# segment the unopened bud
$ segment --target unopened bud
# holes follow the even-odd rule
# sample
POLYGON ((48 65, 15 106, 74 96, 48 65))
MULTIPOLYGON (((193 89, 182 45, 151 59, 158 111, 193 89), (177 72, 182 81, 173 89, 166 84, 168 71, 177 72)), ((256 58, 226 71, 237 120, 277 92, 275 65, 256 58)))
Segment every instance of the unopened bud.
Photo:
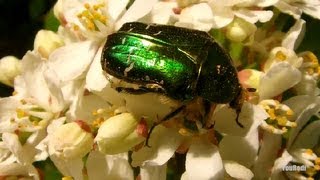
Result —
POLYGON ((129 150, 136 145, 142 142, 145 138, 146 133, 148 130, 147 125, 144 120, 140 120, 135 117, 130 113, 122 113, 122 114, 114 116, 106 120, 101 126, 98 131, 98 133, 94 141, 97 142, 99 150, 104 153, 109 154, 115 154, 125 152, 129 150))

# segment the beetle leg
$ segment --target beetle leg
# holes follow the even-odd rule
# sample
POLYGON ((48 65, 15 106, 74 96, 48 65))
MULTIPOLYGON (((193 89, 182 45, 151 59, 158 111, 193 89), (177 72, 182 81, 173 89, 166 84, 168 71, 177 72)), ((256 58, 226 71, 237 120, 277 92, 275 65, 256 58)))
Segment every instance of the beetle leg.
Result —
POLYGON ((163 119, 159 121, 154 123, 150 129, 148 135, 146 139, 146 145, 147 147, 151 147, 148 143, 152 132, 157 125, 161 124, 161 123, 170 119, 177 115, 179 113, 186 108, 186 105, 182 105, 170 113, 166 115, 163 119))
POLYGON ((236 113, 236 122, 241 128, 245 128, 244 127, 239 121, 239 116, 241 112, 241 110, 244 100, 244 91, 241 87, 241 89, 238 94, 235 98, 235 99, 230 102, 229 104, 231 108, 235 109, 236 113))

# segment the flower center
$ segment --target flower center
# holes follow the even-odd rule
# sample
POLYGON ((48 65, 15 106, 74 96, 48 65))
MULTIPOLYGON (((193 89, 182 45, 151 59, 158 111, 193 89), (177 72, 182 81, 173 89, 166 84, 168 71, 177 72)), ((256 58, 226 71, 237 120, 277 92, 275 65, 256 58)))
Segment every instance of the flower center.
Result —
POLYGON ((27 132, 28 130, 26 129, 33 128, 30 126, 38 126, 40 127, 45 126, 47 121, 53 118, 54 114, 50 112, 48 112, 44 109, 43 108, 33 104, 29 103, 25 100, 21 100, 21 102, 22 106, 18 107, 16 110, 16 118, 12 118, 11 122, 15 122, 19 124, 19 127, 25 129, 27 132))
POLYGON ((297 175, 301 177, 302 176, 305 178, 312 180, 313 180, 316 175, 320 172, 320 158, 314 153, 312 149, 299 149, 292 153, 295 159, 295 162, 290 162, 293 164, 302 165, 306 167, 307 168, 303 171, 299 171, 297 175))
MULTIPOLYGON (((77 16, 80 22, 87 30, 92 31, 98 31, 102 29, 100 28, 107 25, 108 16, 106 14, 107 11, 105 10, 106 6, 105 3, 96 4, 94 5, 90 5, 89 3, 85 3, 84 6, 85 10, 84 10, 80 13, 77 16)), ((73 27, 75 31, 79 30, 79 26, 78 25, 74 25, 73 27)))
POLYGON ((320 68, 319 63, 317 58, 313 53, 308 51, 309 52, 306 52, 301 55, 303 59, 302 70, 309 75, 313 76, 314 78, 318 78, 320 74, 320 68))
POLYGON ((296 123, 289 120, 292 116, 293 115, 293 111, 287 106, 278 102, 279 101, 273 100, 264 100, 260 102, 260 104, 265 110, 269 115, 269 118, 265 121, 264 122, 261 127, 266 130, 272 133, 277 134, 283 134, 287 132, 288 131, 288 127, 292 128, 297 126, 296 123))

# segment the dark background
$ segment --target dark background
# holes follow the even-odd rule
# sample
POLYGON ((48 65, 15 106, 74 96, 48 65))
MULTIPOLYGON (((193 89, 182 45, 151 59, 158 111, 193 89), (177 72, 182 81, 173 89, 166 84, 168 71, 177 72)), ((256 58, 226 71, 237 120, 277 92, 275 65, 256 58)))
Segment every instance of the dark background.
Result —
MULTIPOLYGON (((20 59, 21 59, 27 50, 33 50, 33 41, 36 34, 38 30, 42 28, 51 29, 57 29, 57 21, 52 18, 52 12, 50 11, 56 1, 57 0, 0 0, 0 58, 9 55, 13 55, 20 59)), ((11 95, 13 89, 6 86, 0 83, 0 97, 11 95)))

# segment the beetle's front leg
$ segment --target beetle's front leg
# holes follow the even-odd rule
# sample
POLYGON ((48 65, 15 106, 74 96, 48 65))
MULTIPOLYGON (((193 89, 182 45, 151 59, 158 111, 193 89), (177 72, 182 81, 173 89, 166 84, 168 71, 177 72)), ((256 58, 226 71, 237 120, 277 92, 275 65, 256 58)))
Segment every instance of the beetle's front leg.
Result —
POLYGON ((182 105, 170 113, 165 116, 164 118, 159 121, 154 123, 150 129, 148 135, 146 139, 146 145, 147 147, 151 147, 148 143, 152 132, 156 126, 160 124, 165 121, 169 120, 174 117, 186 108, 186 105, 182 105))

